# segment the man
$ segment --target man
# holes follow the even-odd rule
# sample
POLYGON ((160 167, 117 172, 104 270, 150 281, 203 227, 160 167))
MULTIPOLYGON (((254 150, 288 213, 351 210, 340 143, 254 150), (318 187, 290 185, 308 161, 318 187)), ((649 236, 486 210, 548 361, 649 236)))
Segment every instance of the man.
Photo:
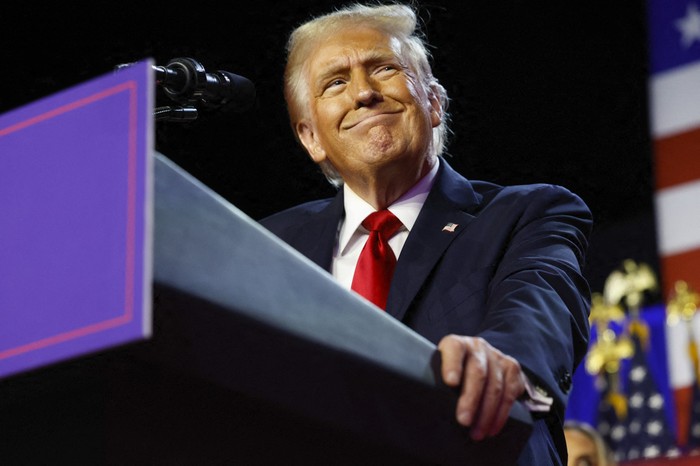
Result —
POLYGON ((591 223, 590 212, 580 199, 563 188, 549 185, 502 187, 490 183, 469 181, 453 171, 441 154, 445 145, 448 98, 444 89, 432 75, 425 46, 416 27, 416 13, 407 6, 354 6, 314 19, 296 29, 289 38, 284 90, 295 136, 331 182, 340 188, 337 197, 297 206, 263 220, 262 224, 336 277, 346 287, 361 290, 360 280, 367 278, 362 251, 369 235, 375 240, 394 235, 376 250, 397 259, 388 294, 367 297, 399 320, 437 344, 442 356, 442 378, 447 385, 460 388, 455 417, 477 441, 500 432, 515 400, 525 399, 536 417, 533 432, 518 464, 563 464, 566 452, 562 423, 572 373, 587 349, 589 292, 581 270, 591 223), (391 211, 396 233, 369 231, 379 229, 364 221, 369 213, 391 211))

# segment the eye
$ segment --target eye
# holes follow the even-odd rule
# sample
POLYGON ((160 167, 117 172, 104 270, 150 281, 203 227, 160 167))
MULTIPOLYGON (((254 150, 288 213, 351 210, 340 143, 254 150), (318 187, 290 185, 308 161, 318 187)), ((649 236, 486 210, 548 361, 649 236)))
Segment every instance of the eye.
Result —
POLYGON ((375 73, 376 75, 384 77, 389 77, 395 75, 399 71, 399 67, 394 64, 384 64, 376 68, 375 73))
POLYGON ((330 92, 332 93, 340 88, 346 84, 345 80, 341 78, 333 78, 328 81, 323 88, 323 94, 330 92))
POLYGON ((334 96, 340 93, 346 84, 346 80, 342 78, 338 77, 339 78, 333 78, 327 81, 323 86, 320 94, 327 97, 334 96))

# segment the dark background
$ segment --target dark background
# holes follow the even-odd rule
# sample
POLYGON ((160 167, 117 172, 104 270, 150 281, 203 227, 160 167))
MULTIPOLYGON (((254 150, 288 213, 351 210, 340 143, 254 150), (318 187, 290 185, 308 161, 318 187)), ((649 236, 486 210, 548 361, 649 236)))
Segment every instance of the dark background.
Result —
MULTIPOLYGON (((594 291, 601 291, 606 276, 628 258, 648 263, 658 271, 653 210, 653 169, 647 112, 646 10, 642 1, 606 2, 603 9, 594 2, 512 2, 432 1, 421 3, 420 12, 433 53, 435 74, 451 96, 452 136, 449 162, 466 177, 506 184, 541 182, 562 184, 578 194, 591 206, 596 222, 585 272, 594 291)), ((144 6, 142 2, 93 2, 88 6, 57 2, 49 6, 4 6, 0 15, 1 61, 0 76, 0 112, 4 112, 111 71, 117 65, 152 57, 159 66, 178 56, 198 59, 208 71, 223 69, 254 81, 258 96, 254 108, 245 112, 225 111, 204 112, 192 123, 159 122, 156 126, 156 148, 256 220, 298 202, 334 194, 332 189, 292 138, 283 101, 281 80, 286 37, 294 26, 314 14, 327 11, 339 2, 302 0, 278 1, 261 0, 245 4, 196 2, 185 6, 144 6)))

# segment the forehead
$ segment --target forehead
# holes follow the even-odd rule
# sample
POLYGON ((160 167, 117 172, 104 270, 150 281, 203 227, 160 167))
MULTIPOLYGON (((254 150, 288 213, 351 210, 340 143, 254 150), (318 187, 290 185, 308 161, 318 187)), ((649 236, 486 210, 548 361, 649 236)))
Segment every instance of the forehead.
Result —
POLYGON ((389 34, 371 27, 361 26, 347 26, 327 34, 318 40, 316 46, 310 54, 308 64, 311 69, 317 71, 338 66, 349 65, 353 63, 376 59, 400 58, 400 45, 398 39, 389 34))
POLYGON ((593 440, 589 436, 577 431, 569 430, 565 430, 565 434, 566 440, 570 454, 578 454, 596 452, 596 446, 593 440))

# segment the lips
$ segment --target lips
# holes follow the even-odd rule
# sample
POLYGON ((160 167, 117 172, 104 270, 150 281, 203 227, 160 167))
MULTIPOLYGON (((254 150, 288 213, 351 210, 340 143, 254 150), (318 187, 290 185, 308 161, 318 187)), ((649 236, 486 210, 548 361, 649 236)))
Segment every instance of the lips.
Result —
POLYGON ((401 111, 395 110, 387 110, 389 111, 373 112, 361 115, 358 115, 350 120, 349 122, 343 124, 342 128, 346 130, 352 129, 357 126, 371 124, 379 124, 384 121, 392 119, 401 111))

